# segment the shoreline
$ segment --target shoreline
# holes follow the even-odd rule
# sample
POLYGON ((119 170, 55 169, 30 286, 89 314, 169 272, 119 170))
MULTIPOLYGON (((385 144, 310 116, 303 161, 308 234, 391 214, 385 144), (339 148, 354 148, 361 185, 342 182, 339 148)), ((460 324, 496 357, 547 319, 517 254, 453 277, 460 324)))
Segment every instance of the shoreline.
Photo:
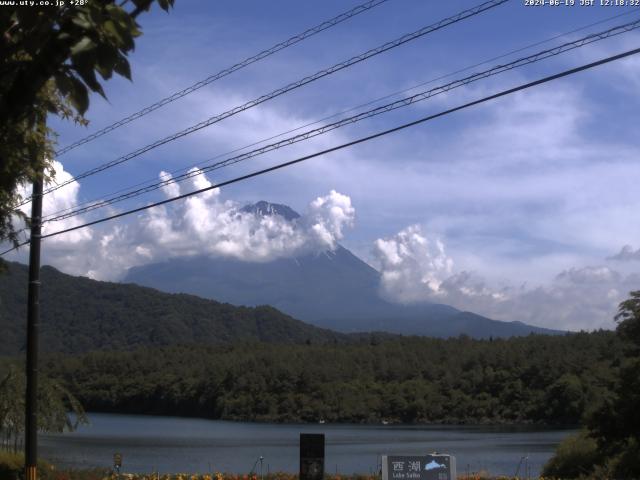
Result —
POLYGON ((316 421, 281 421, 250 418, 217 418, 192 415, 183 415, 172 413, 167 414, 161 413, 154 413, 106 410, 88 410, 85 414, 89 417, 93 414, 127 416, 133 417, 135 416, 172 419, 199 420, 217 422, 223 422, 235 424, 246 423, 261 425, 286 426, 293 426, 297 425, 304 426, 315 425, 332 426, 395 427, 429 427, 445 429, 455 427, 510 429, 516 431, 520 429, 528 431, 567 430, 577 430, 581 426, 577 424, 559 424, 535 422, 522 422, 512 423, 508 422, 456 421, 430 422, 413 422, 407 423, 390 419, 383 421, 361 422, 346 422, 316 421))

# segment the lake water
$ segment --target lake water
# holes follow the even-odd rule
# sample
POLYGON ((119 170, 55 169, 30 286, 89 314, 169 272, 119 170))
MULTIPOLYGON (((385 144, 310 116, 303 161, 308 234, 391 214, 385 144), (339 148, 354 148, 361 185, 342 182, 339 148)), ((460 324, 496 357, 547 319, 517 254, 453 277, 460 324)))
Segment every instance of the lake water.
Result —
POLYGON ((81 427, 75 432, 40 436, 40 456, 53 460, 60 466, 75 467, 111 467, 114 452, 122 453, 123 460, 122 472, 148 473, 155 470, 162 473, 193 472, 203 473, 219 471, 249 473, 259 457, 263 455, 263 471, 298 471, 299 433, 324 433, 326 438, 325 470, 329 473, 374 473, 381 454, 422 454, 436 451, 456 455, 458 474, 485 470, 495 475, 515 475, 519 462, 521 477, 527 470, 533 476, 538 474, 543 464, 549 459, 558 443, 573 431, 506 427, 466 426, 426 426, 310 424, 264 424, 184 418, 93 413, 89 415, 90 425, 81 427))

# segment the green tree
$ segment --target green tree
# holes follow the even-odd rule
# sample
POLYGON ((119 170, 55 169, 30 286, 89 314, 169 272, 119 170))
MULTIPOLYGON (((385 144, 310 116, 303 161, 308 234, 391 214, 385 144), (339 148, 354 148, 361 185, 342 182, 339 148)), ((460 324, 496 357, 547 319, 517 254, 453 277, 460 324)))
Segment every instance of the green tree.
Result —
POLYGON ((545 465, 542 472, 542 477, 559 478, 576 478, 582 475, 589 475, 594 469, 597 463, 601 461, 601 458, 596 441, 591 437, 587 431, 583 430, 576 434, 571 435, 562 441, 557 448, 555 454, 545 465))
POLYGON ((155 3, 167 12, 175 0, 103 0, 83 2, 83 5, 73 5, 69 2, 62 6, 0 8, 0 139, 0 241, 8 239, 15 243, 17 238, 12 219, 16 206, 21 200, 17 192, 18 185, 36 179, 42 173, 49 176, 53 174, 50 160, 54 154, 55 133, 46 126, 46 116, 52 114, 86 124, 84 115, 88 108, 90 91, 106 96, 97 75, 106 81, 115 73, 130 79, 131 75, 127 54, 135 48, 134 40, 142 33, 135 19, 155 3))
MULTIPOLYGON (((83 408, 79 401, 65 388, 57 382, 46 377, 41 377, 38 393, 38 423, 40 431, 49 432, 61 432, 67 430, 73 430, 81 423, 86 423, 87 419, 83 408)), ((25 396, 26 386, 24 373, 12 368, 0 381, 0 445, 17 452, 25 423, 25 396)))
POLYGON ((635 291, 630 293, 630 298, 620 304, 619 313, 615 316, 618 322, 617 333, 626 343, 625 357, 621 363, 614 387, 614 395, 603 404, 594 414, 590 423, 592 434, 598 442, 599 449, 608 457, 607 463, 610 471, 616 478, 640 478, 640 470, 640 397, 640 291, 635 291))
POLYGON ((587 400, 580 378, 574 374, 564 374, 559 378, 547 389, 546 396, 547 416, 565 424, 574 424, 580 421, 583 410, 584 411, 587 400))
MULTIPOLYGON (((543 472, 545 476, 560 476, 574 478, 584 474, 592 474, 598 478, 640 478, 640 387, 640 296, 640 291, 630 292, 630 298, 620 304, 619 311, 615 318, 618 323, 616 332, 622 341, 621 347, 624 351, 624 357, 613 362, 620 365, 617 370, 611 369, 610 390, 601 400, 601 404, 590 414, 586 431, 568 439, 559 446, 554 457, 547 464, 543 472)), ((560 383, 561 387, 558 395, 569 408, 579 397, 577 378, 567 381, 569 377, 565 375, 556 384, 560 383)))
POLYGON ((617 328, 617 332, 625 341, 629 342, 632 351, 630 353, 635 356, 640 356, 640 291, 630 292, 630 298, 620 304, 619 312, 616 316, 616 319, 619 323, 617 328))

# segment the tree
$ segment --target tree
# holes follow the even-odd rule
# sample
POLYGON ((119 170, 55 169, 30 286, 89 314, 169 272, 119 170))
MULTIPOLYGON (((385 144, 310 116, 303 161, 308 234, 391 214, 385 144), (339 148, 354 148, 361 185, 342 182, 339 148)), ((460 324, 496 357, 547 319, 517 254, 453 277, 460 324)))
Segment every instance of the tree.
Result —
MULTIPOLYGON (((41 380, 38 392, 38 424, 41 431, 50 432, 62 432, 66 430, 74 430, 79 424, 88 422, 83 408, 79 401, 66 389, 57 382, 46 377, 41 380)), ((24 373, 12 368, 0 381, 0 446, 17 452, 20 439, 24 430, 25 420, 25 378, 24 373)))
POLYGON ((89 105, 89 92, 96 92, 104 97, 105 93, 96 75, 107 81, 114 73, 132 79, 127 56, 135 47, 134 39, 142 33, 135 19, 155 3, 167 12, 175 0, 94 0, 77 5, 69 2, 62 6, 28 6, 0 9, 0 135, 0 240, 17 241, 16 231, 12 221, 15 210, 21 199, 16 190, 19 185, 33 180, 41 175, 50 176, 54 174, 51 161, 54 153, 55 132, 46 127, 46 115, 51 114, 86 124, 85 114, 89 105))
POLYGON ((544 476, 562 475, 569 477, 587 473, 594 473, 597 477, 620 478, 640 478, 640 393, 640 305, 640 291, 630 292, 630 298, 620 304, 618 313, 615 318, 618 323, 616 333, 624 342, 624 357, 621 361, 618 369, 611 381, 611 393, 601 400, 602 404, 596 409, 587 421, 588 432, 571 438, 561 444, 555 455, 545 467, 544 476))
POLYGON ((638 408, 640 401, 640 291, 635 291, 630 293, 630 298, 620 304, 619 312, 616 316, 617 325, 617 333, 626 343, 625 357, 620 366, 614 388, 614 395, 603 404, 594 414, 590 423, 593 437, 597 440, 599 449, 607 455, 610 472, 617 478, 640 478, 640 412, 638 408))
POLYGON ((630 298, 620 304, 619 312, 616 316, 616 321, 618 321, 617 333, 626 341, 629 342, 634 352, 630 352, 636 356, 640 355, 640 291, 630 292, 630 298))

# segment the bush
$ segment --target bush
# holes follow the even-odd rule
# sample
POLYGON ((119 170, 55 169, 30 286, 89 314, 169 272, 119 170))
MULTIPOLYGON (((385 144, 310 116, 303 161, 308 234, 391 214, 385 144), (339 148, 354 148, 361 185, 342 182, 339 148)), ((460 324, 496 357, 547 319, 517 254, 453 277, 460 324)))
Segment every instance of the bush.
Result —
MULTIPOLYGON (((106 477, 108 472, 104 469, 72 470, 57 471, 52 465, 43 460, 38 460, 38 478, 41 480, 100 480, 106 477)), ((0 450, 0 480, 22 480, 24 477, 24 454, 20 453, 14 453, 4 450, 0 450)))
POLYGON ((614 457, 607 462, 607 468, 611 473, 613 478, 631 478, 635 479, 640 478, 640 443, 635 439, 629 439, 626 443, 614 457))
POLYGON ((9 452, 0 450, 0 479, 5 479, 10 480, 17 479, 19 474, 20 476, 24 468, 24 455, 9 452))
POLYGON ((601 456, 598 451, 597 442, 589 436, 587 431, 582 431, 577 434, 570 436, 560 443, 555 452, 553 457, 545 464, 542 474, 543 477, 559 478, 576 478, 580 476, 588 475, 593 472, 594 468, 601 460, 601 456))

